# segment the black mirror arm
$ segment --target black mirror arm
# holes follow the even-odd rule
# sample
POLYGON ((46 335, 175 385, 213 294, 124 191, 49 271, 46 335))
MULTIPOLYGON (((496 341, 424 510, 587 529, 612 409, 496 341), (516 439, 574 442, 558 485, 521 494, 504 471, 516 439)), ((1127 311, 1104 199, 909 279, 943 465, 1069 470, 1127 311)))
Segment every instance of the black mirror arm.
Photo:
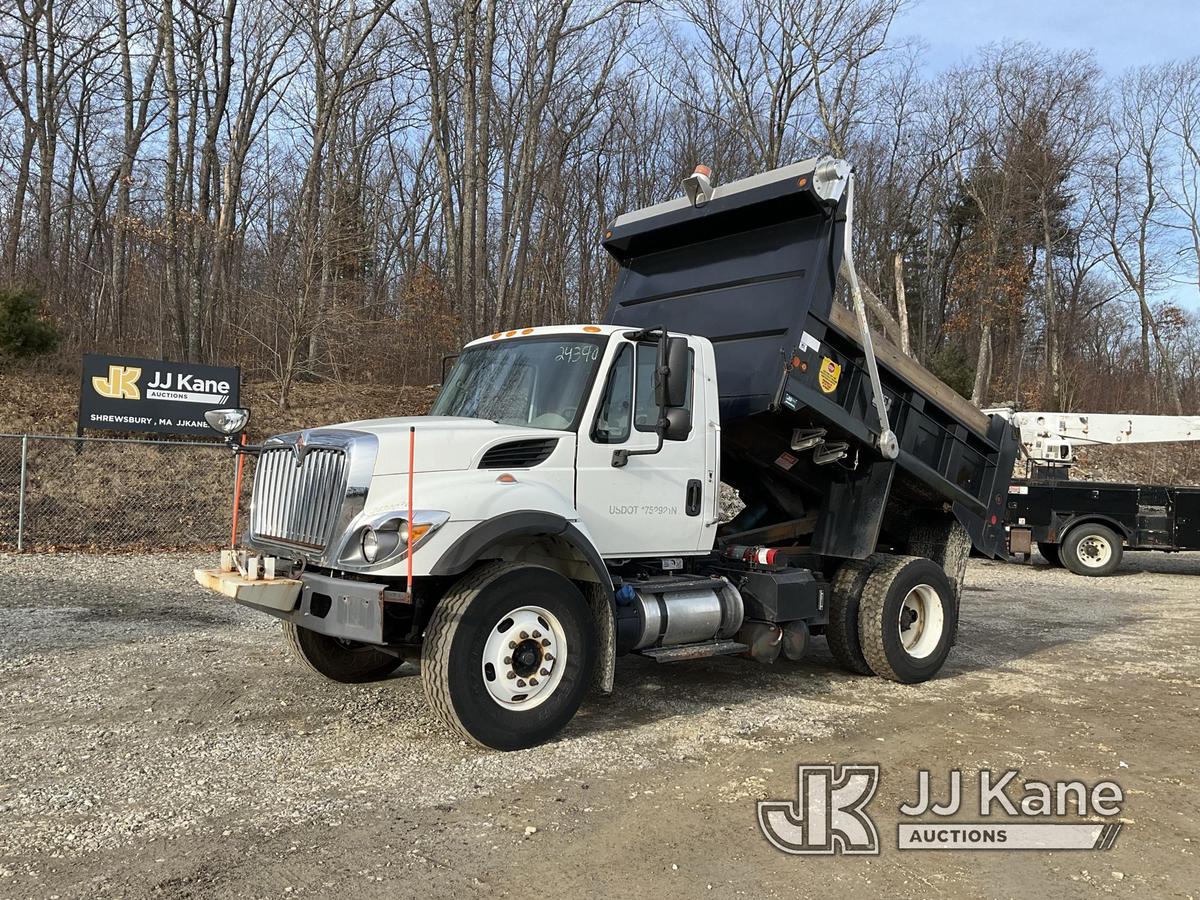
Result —
POLYGON ((621 468, 626 465, 630 456, 658 454, 663 448, 665 440, 665 434, 667 427, 667 421, 660 409, 660 417, 656 429, 658 441, 656 447, 636 450, 620 449, 614 450, 612 458, 612 467, 621 468))
POLYGON ((240 454, 244 455, 255 456, 259 455, 263 449, 263 445, 244 444, 237 440, 232 435, 228 435, 223 439, 226 446, 236 455, 240 454))

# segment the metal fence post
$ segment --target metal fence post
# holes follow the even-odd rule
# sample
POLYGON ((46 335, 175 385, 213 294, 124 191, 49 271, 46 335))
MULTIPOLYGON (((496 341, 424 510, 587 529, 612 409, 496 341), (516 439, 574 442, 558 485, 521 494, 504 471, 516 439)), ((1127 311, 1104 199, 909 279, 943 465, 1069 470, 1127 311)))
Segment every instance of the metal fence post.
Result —
POLYGON ((19 479, 18 502, 17 545, 17 552, 23 552, 23 540, 27 467, 28 434, 23 434, 21 440, 20 470, 19 479))

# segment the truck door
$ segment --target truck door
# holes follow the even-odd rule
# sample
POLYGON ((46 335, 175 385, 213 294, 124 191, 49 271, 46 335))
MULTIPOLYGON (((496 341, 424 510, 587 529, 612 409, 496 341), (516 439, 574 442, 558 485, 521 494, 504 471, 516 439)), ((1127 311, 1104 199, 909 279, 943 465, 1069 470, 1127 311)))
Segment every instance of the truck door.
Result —
POLYGON ((614 450, 651 450, 658 444, 655 429, 658 415, 653 386, 656 344, 624 342, 617 345, 602 389, 580 425, 577 459, 576 507, 603 557, 687 555, 701 550, 701 540, 714 503, 706 466, 707 420, 703 393, 697 389, 695 347, 690 340, 687 410, 691 413, 692 426, 686 441, 665 441, 659 453, 629 456, 625 466, 613 467, 614 450))

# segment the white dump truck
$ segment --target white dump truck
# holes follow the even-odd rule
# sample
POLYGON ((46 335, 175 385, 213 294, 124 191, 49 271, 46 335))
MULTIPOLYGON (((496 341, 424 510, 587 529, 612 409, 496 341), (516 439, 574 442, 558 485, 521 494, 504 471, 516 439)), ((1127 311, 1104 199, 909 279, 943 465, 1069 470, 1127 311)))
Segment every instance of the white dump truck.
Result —
MULTIPOLYGON (((633 652, 664 663, 734 653, 765 663, 802 657, 813 635, 823 635, 839 663, 856 672, 916 683, 937 674, 955 639, 962 574, 970 547, 991 555, 1003 550, 1003 511, 1018 440, 1003 418, 985 416, 894 348, 872 342, 849 254, 854 175, 842 160, 814 159, 713 189, 702 170, 685 183, 687 196, 620 216, 602 238, 621 270, 604 324, 519 328, 478 338, 463 349, 428 416, 363 421, 284 434, 243 450, 256 455, 248 546, 195 575, 203 585, 282 620, 285 638, 301 661, 331 680, 353 682, 386 677, 405 659, 419 660, 426 697, 446 725, 479 745, 508 751, 548 740, 569 722, 591 686, 611 692, 617 656, 633 652), (738 487, 746 508, 729 523, 720 517, 721 482, 738 487), (834 301, 840 271, 848 278, 854 311, 834 301)), ((208 416, 231 439, 245 427, 245 410, 224 410, 208 416)))

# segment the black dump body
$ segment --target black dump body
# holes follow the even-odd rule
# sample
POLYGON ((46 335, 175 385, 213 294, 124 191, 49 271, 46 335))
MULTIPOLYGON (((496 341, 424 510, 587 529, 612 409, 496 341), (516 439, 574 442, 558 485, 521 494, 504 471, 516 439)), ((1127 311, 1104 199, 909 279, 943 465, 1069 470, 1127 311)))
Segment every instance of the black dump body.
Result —
POLYGON ((846 195, 827 198, 814 189, 817 159, 717 188, 710 202, 696 208, 683 198, 619 217, 609 229, 604 245, 621 266, 605 321, 638 327, 666 326, 671 331, 705 336, 715 344, 721 405, 722 479, 738 488, 748 507, 732 526, 772 544, 774 536, 805 534, 811 553, 862 559, 881 543, 904 548, 910 529, 951 509, 969 532, 977 550, 992 557, 1003 550, 1005 501, 1018 443, 1015 433, 1001 417, 987 417, 910 359, 875 337, 875 348, 891 424, 900 444, 899 458, 888 462, 875 448, 878 424, 856 317, 835 300, 845 224, 846 195), (793 439, 811 434, 824 428, 823 445, 793 451, 793 439), (830 453, 840 441, 847 443, 846 456, 830 461, 830 453))

